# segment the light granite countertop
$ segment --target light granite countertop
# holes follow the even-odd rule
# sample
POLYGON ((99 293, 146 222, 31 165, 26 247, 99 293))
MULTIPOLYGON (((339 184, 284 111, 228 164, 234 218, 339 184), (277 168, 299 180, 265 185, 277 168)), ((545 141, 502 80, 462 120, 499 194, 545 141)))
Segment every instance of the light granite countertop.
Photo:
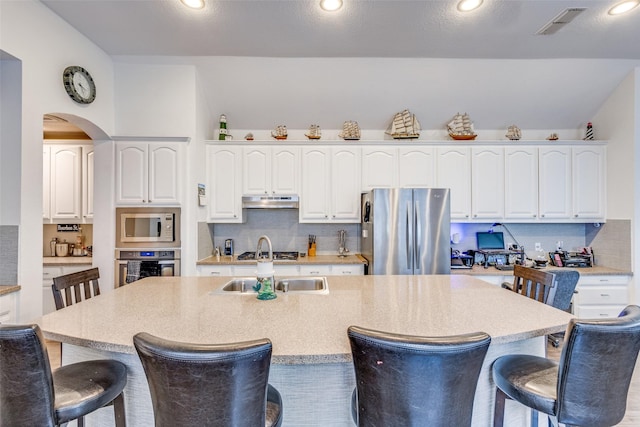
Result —
MULTIPOLYGON (((631 271, 618 270, 602 266, 593 266, 595 267, 578 268, 546 267, 539 270, 546 271, 559 269, 576 270, 582 275, 588 276, 591 275, 632 275, 631 271)), ((452 269, 450 274, 457 275, 470 275, 513 276, 513 270, 499 270, 491 266, 485 269, 482 265, 475 265, 470 269, 452 269)))
MULTIPOLYGON (((299 256, 297 260, 274 260, 274 264, 279 265, 300 265, 323 264, 364 264, 368 262, 359 254, 349 255, 340 258, 338 255, 319 255, 312 257, 307 256, 303 257, 299 256)), ((236 255, 232 256, 220 256, 219 260, 213 255, 198 261, 196 265, 242 265, 255 264, 256 260, 238 260, 236 255)))
POLYGON ((439 275, 435 276, 329 276, 329 294, 278 293, 277 299, 266 301, 257 300, 254 293, 223 293, 219 291, 229 277, 149 277, 44 316, 38 321, 47 338, 65 343, 107 351, 135 354, 131 338, 142 330, 171 340, 200 343, 227 343, 267 337, 273 342, 273 364, 339 363, 352 360, 346 330, 351 325, 405 334, 437 336, 483 331, 491 335, 493 343, 500 344, 528 339, 564 330, 572 315, 505 290, 468 275, 439 275))
POLYGON ((18 285, 0 285, 0 296, 7 294, 8 294, 19 291, 22 287, 18 285))
POLYGON ((43 265, 46 266, 84 265, 92 265, 92 257, 88 256, 78 256, 56 257, 48 257, 44 256, 43 259, 43 265))

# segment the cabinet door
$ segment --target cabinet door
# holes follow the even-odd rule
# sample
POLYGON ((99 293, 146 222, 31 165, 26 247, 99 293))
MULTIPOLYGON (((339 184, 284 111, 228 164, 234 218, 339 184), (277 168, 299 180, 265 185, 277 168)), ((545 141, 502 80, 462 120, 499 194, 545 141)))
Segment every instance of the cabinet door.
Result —
POLYGON ((83 218, 88 219, 93 219, 94 193, 94 150, 93 146, 82 146, 82 159, 83 157, 82 166, 82 210, 83 218))
POLYGON ((50 190, 51 186, 50 179, 50 160, 51 162, 50 153, 50 147, 44 144, 43 149, 43 219, 51 219, 50 190))
POLYGON ((248 195, 266 195, 271 193, 271 151, 269 147, 250 147, 244 149, 243 160, 243 194, 248 195))
POLYGON ((180 197, 181 173, 180 169, 182 153, 182 144, 152 143, 148 145, 148 194, 147 203, 165 205, 169 204, 171 205, 180 203, 180 197))
POLYGON ((436 186, 435 149, 426 147, 399 147, 398 164, 398 186, 402 188, 430 188, 436 186))
POLYGON ((120 142, 116 144, 116 204, 140 204, 147 203, 148 197, 148 148, 147 144, 120 142))
POLYGON ((472 165, 471 169, 472 177, 472 211, 473 219, 501 219, 504 215, 504 149, 501 147, 489 147, 477 148, 475 146, 472 150, 472 165))
POLYGON ((51 217, 55 219, 80 219, 81 215, 81 148, 78 146, 51 146, 51 169, 50 173, 51 181, 51 217))
POLYGON ((329 147, 317 147, 313 148, 302 148, 301 186, 299 217, 300 222, 323 222, 329 220, 330 186, 330 169, 331 153, 329 147))
POLYGON ((536 147, 507 147, 505 150, 505 218, 510 219, 535 220, 538 215, 538 151, 536 147))
POLYGON ((355 148, 332 148, 332 154, 331 165, 332 199, 331 220, 339 222, 351 223, 360 222, 361 168, 361 162, 360 149, 355 148))
POLYGON ((469 147, 437 147, 437 186, 440 188, 450 188, 451 192, 451 218, 468 220, 470 218, 471 206, 471 170, 470 151, 469 147))
POLYGON ((271 188, 272 194, 287 195, 298 194, 299 184, 299 179, 300 149, 297 147, 273 147, 271 158, 271 188))
POLYGON ((374 188, 392 188, 397 186, 397 149, 388 147, 363 147, 362 152, 362 187, 363 191, 368 191, 374 188))
POLYGON ((572 209, 571 208, 572 201, 571 192, 571 148, 566 146, 560 147, 543 147, 539 149, 539 213, 540 219, 548 220, 559 219, 566 219, 570 218, 572 209))
POLYGON ((592 146, 590 147, 574 147, 572 150, 572 180, 573 202, 573 218, 578 219, 604 220, 605 216, 606 202, 605 198, 606 178, 606 167, 605 148, 601 146, 592 146))
POLYGON ((241 181, 241 171, 240 173, 242 151, 240 148, 221 146, 207 146, 207 170, 209 189, 209 219, 213 222, 218 222, 237 223, 242 222, 241 181))

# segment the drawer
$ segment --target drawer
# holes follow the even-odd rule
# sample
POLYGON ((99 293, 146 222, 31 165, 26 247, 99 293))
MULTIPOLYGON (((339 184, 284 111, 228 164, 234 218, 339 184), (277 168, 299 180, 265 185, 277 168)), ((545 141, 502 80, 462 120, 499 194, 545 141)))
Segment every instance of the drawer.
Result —
POLYGON ((232 276, 232 266, 197 266, 197 272, 198 276, 232 276))
POLYGON ((331 271, 331 275, 364 275, 364 265, 343 265, 337 264, 332 266, 331 271))
POLYGON ((587 276, 585 275, 580 277, 578 284, 578 286, 589 285, 628 285, 630 278, 629 276, 620 275, 592 276, 587 276))
POLYGON ((578 292, 576 296, 576 303, 582 305, 588 305, 592 304, 597 305, 620 304, 627 304, 628 300, 628 290, 626 287, 614 286, 582 286, 578 288, 578 292))
POLYGON ((331 275, 331 265, 300 265, 300 275, 303 276, 327 275, 331 275))
POLYGON ((299 269, 298 265, 275 265, 274 268, 275 271, 275 275, 281 277, 294 276, 298 276, 299 274, 299 269))
POLYGON ((580 318, 587 319, 594 318, 613 318, 618 316, 627 305, 598 306, 597 305, 587 306, 583 306, 575 305, 575 315, 580 318))
POLYGON ((62 267, 43 267, 43 283, 46 282, 52 282, 53 278, 57 277, 62 275, 62 267))

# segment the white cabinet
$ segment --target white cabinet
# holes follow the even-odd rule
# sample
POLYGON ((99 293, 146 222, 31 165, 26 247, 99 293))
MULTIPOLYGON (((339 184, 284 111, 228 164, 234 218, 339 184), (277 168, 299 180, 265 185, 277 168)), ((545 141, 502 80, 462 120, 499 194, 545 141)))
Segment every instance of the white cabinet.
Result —
POLYGON ((17 300, 18 292, 14 292, 6 294, 0 296, 0 324, 9 324, 17 322, 17 300))
POLYGON ((303 223, 339 222, 346 223, 360 223, 360 213, 361 175, 360 170, 361 162, 360 149, 356 147, 334 147, 321 146, 312 148, 302 148, 301 190, 300 199, 299 221, 303 223))
POLYGON ((363 191, 368 191, 374 188, 392 188, 397 186, 397 148, 384 146, 368 147, 362 147, 362 187, 363 191))
POLYGON ((472 157, 471 173, 472 179, 472 191, 471 195, 472 217, 475 220, 495 220, 502 219, 504 215, 504 151, 503 147, 491 146, 484 147, 473 147, 471 151, 472 157))
POLYGON ((180 204, 180 193, 182 174, 183 144, 175 142, 124 142, 118 141, 116 145, 116 205, 175 205, 180 204))
POLYGON ((571 206, 572 202, 571 191, 571 166, 572 162, 571 157, 571 147, 561 146, 556 147, 543 147, 539 148, 539 213, 540 219, 547 220, 570 219, 572 211, 571 206))
POLYGON ((44 144, 43 149, 43 219, 59 222, 79 222, 82 218, 82 222, 92 221, 93 211, 93 145, 59 144, 44 144))
MULTIPOLYGON (((364 264, 274 264, 275 278, 303 276, 325 276, 348 275, 364 275, 364 264)), ((197 266, 197 276, 212 276, 216 277, 220 276, 241 277, 255 277, 256 272, 256 268, 255 264, 248 264, 244 265, 201 265, 197 266)))
POLYGON ((505 191, 504 195, 505 211, 504 215, 506 219, 529 221, 536 220, 538 216, 538 148, 530 146, 523 146, 519 147, 505 147, 505 191))
POLYGON ((230 146, 224 146, 208 145, 206 149, 206 166, 208 187, 209 211, 209 222, 242 223, 242 185, 241 164, 242 148, 230 146))
POLYGON ((430 188, 436 186, 436 172, 435 149, 430 147, 400 147, 398 150, 398 186, 401 188, 430 188))
POLYGON ((437 148, 437 173, 436 184, 438 188, 450 188, 451 192, 451 219, 459 219, 468 220, 471 215, 471 156, 469 147, 441 146, 437 148))
POLYGON ((42 310, 43 315, 56 311, 56 309, 52 290, 53 278, 68 274, 86 270, 93 267, 89 264, 84 265, 62 266, 43 266, 43 273, 42 292, 43 297, 42 301, 43 305, 42 310))
POLYGON ((605 148, 601 146, 589 146, 585 147, 572 147, 572 186, 573 218, 578 219, 604 220, 606 217, 606 199, 605 195, 606 185, 606 155, 605 148))
POLYGON ((243 158, 243 195, 285 195, 298 194, 299 168, 300 155, 299 148, 294 146, 280 147, 255 146, 245 148, 243 158))
POLYGON ((620 313, 629 303, 629 285, 630 277, 623 275, 599 275, 593 276, 582 275, 579 280, 576 293, 573 300, 573 311, 576 316, 582 318, 617 317, 620 313))

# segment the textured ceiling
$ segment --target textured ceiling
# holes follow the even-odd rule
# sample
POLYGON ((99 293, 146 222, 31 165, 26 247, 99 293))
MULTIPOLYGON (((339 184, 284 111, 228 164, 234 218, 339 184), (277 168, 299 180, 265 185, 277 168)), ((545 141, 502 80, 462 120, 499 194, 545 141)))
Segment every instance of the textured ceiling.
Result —
POLYGON ((42 0, 43 3, 110 55, 219 56, 300 57, 507 58, 601 58, 640 59, 640 7, 626 15, 613 17, 606 13, 618 0, 484 0, 484 5, 478 10, 463 14, 456 10, 457 0, 344 0, 344 7, 338 12, 324 12, 318 7, 319 0, 206 0, 205 8, 198 11, 187 9, 177 0, 42 0), (542 36, 534 33, 568 7, 583 7, 588 9, 554 35, 542 36))

